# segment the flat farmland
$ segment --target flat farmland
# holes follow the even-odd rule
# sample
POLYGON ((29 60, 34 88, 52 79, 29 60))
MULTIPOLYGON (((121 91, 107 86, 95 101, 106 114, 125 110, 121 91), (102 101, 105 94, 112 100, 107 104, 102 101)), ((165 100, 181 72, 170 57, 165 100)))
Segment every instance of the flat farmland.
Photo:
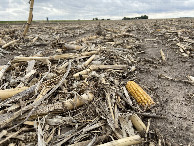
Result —
MULTIPOLYGON (((179 19, 130 20, 128 21, 73 21, 63 22, 59 21, 55 22, 33 22, 26 36, 22 37, 24 26, 22 23, 16 24, 0 24, 0 128, 6 132, 0 134, 0 144, 5 145, 12 143, 19 145, 35 145, 42 143, 49 145, 89 145, 99 145, 113 141, 117 145, 116 140, 130 137, 135 138, 138 145, 192 145, 194 142, 194 19, 190 18, 181 18, 179 19), (152 99, 155 102, 151 105, 146 102, 135 99, 126 88, 127 81, 133 81, 139 85, 152 99), (135 114, 143 123, 143 130, 139 130, 132 118, 135 114)), ((138 95, 138 89, 134 88, 134 93, 138 95)), ((143 98, 143 92, 138 98, 143 98)))

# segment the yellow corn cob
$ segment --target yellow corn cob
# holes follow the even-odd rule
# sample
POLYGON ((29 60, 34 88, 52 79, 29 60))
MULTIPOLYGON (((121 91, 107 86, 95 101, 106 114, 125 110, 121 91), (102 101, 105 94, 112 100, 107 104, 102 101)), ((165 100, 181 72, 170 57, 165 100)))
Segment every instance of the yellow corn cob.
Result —
POLYGON ((144 107, 148 107, 155 103, 151 97, 137 84, 133 81, 128 81, 126 87, 128 91, 135 99, 138 103, 139 104, 144 107))

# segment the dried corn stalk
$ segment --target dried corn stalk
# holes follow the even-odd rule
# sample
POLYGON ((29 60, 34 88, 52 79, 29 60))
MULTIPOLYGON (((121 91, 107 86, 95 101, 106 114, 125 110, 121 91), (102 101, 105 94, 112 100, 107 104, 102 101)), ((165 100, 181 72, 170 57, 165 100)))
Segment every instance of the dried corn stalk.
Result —
POLYGON ((29 28, 29 27, 31 24, 33 16, 32 11, 33 13, 33 10, 34 0, 30 0, 30 10, 27 24, 23 34, 23 36, 25 36, 29 28))
POLYGON ((137 84, 133 81, 128 81, 126 87, 128 91, 135 99, 138 103, 139 104, 144 107, 148 107, 154 104, 155 104, 155 103, 151 97, 137 84))
POLYGON ((194 83, 194 77, 192 76, 187 76, 187 77, 191 83, 194 83))
POLYGON ((85 62, 84 62, 82 66, 85 67, 86 67, 92 62, 96 55, 95 54, 93 55, 85 62))
POLYGON ((75 53, 69 53, 58 55, 50 56, 49 58, 52 60, 67 59, 78 58, 79 57, 86 56, 90 56, 97 53, 99 51, 92 51, 88 52, 84 52, 79 54, 75 53))
POLYGON ((20 40, 14 40, 2 46, 2 50, 3 49, 19 41, 20 40))
POLYGON ((117 69, 115 70, 119 69, 117 70, 121 69, 125 69, 129 66, 125 65, 91 65, 89 68, 92 70, 105 69, 117 69))
POLYGON ((123 69, 127 68, 127 65, 92 65, 88 68, 90 69, 86 69, 77 73, 72 76, 75 78, 77 78, 81 75, 86 75, 92 71, 94 70, 103 69, 115 69, 120 70, 118 69, 123 69))
POLYGON ((142 141, 141 137, 139 135, 135 135, 135 136, 128 137, 117 140, 112 141, 104 144, 98 145, 101 146, 127 146, 141 143, 142 141))
POLYGON ((47 57, 25 57, 17 56, 13 58, 15 59, 11 62, 22 62, 34 60, 38 60, 44 62, 42 63, 46 63, 48 59, 49 60, 53 60, 66 59, 78 58, 79 57, 85 56, 87 57, 95 54, 99 51, 91 51, 89 52, 84 52, 79 54, 75 53, 69 53, 58 55, 51 56, 47 57))
POLYGON ((87 100, 88 102, 93 100, 94 96, 92 93, 87 93, 89 94, 83 94, 81 97, 81 99, 77 98, 78 99, 74 98, 73 100, 69 100, 65 102, 64 101, 64 106, 69 110, 71 110, 75 108, 76 107, 82 106, 87 100))
POLYGON ((68 62, 65 63, 57 67, 57 72, 60 72, 58 73, 63 72, 65 71, 67 66, 68 66, 68 62))
POLYGON ((21 87, 17 88, 11 89, 0 90, 0 99, 4 100, 13 96, 16 94, 21 92, 27 89, 29 87, 21 87))
POLYGON ((13 63, 14 62, 22 62, 34 60, 39 60, 40 61, 47 62, 45 61, 49 59, 49 57, 25 57, 18 56, 14 57, 13 63))
POLYGON ((34 126, 35 122, 33 121, 26 121, 22 124, 33 126, 34 126))
POLYGON ((164 53, 162 49, 160 51, 161 56, 163 61, 166 61, 166 58, 164 53))
POLYGON ((28 88, 22 92, 19 93, 13 96, 13 97, 3 101, 0 103, 0 107, 2 107, 4 105, 8 104, 12 102, 17 101, 21 99, 23 100, 30 95, 32 95, 34 92, 37 86, 37 85, 38 84, 34 85, 28 88))
POLYGON ((5 64, 1 69, 0 72, 0 80, 1 80, 4 74, 10 66, 11 64, 9 61, 6 66, 5 64))
POLYGON ((82 49, 82 46, 74 45, 65 44, 63 48, 63 49, 74 50, 78 50, 82 49))
POLYGON ((34 43, 38 40, 39 36, 35 37, 32 41, 32 43, 34 43))

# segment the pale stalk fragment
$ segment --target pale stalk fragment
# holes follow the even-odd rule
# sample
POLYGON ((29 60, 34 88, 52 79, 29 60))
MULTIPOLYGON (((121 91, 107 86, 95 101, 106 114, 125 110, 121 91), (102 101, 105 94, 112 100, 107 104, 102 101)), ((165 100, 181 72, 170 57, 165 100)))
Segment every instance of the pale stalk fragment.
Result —
POLYGON ((133 65, 130 70, 130 72, 134 72, 136 69, 135 65, 134 67, 133 65))
POLYGON ((109 142, 104 144, 98 145, 99 146, 128 146, 138 144, 140 144, 142 141, 141 137, 138 135, 133 136, 124 138, 123 138, 109 142))
POLYGON ((30 72, 32 70, 33 70, 34 67, 36 62, 35 60, 30 60, 32 61, 28 61, 28 65, 26 69, 26 74, 30 72))
POLYGON ((114 123, 115 128, 119 128, 118 120, 118 116, 119 112, 118 109, 117 104, 115 104, 114 113, 114 118, 115 116, 114 123))
POLYGON ((81 57, 87 57, 95 54, 99 51, 91 51, 89 52, 84 52, 79 54, 75 53, 69 53, 58 55, 51 56, 47 57, 24 57, 18 56, 14 57, 13 61, 11 62, 22 62, 34 60, 41 61, 45 63, 46 62, 48 61, 46 60, 54 60, 67 59, 71 59, 81 57))
POLYGON ((66 53, 68 54, 64 54, 51 56, 49 58, 52 60, 67 59, 71 59, 76 58, 79 56, 77 54, 73 53, 66 53))
POLYGON ((173 78, 169 76, 162 74, 161 74, 157 76, 159 76, 159 77, 164 79, 171 80, 176 82, 180 82, 191 83, 189 84, 194 85, 194 77, 190 76, 188 76, 186 77, 190 80, 184 80, 173 78))
POLYGON ((67 62, 63 64, 58 67, 57 66, 57 71, 60 72, 61 72, 65 71, 67 66, 68 66, 68 62, 67 62))
POLYGON ((39 36, 35 37, 32 41, 33 44, 34 42, 35 44, 36 40, 38 40, 39 36))
POLYGON ((149 145, 150 146, 155 146, 155 143, 154 142, 150 142, 149 145))
POLYGON ((132 108, 133 104, 131 100, 127 90, 125 86, 123 86, 123 90, 126 98, 127 98, 128 103, 132 108))
POLYGON ((25 121, 24 123, 25 125, 34 126, 35 122, 33 121, 25 121))
POLYGON ((148 136, 149 128, 150 130, 151 119, 148 119, 148 123, 146 129, 145 138, 149 137, 148 136))
POLYGON ((163 61, 166 61, 166 58, 164 53, 162 49, 160 51, 161 56, 163 61))
POLYGON ((6 108, 7 113, 8 112, 11 112, 15 110, 16 108, 17 110, 20 106, 20 104, 12 104, 10 107, 6 108))
POLYGON ((187 78, 192 82, 190 83, 194 83, 194 77, 192 76, 187 76, 187 78))
POLYGON ((85 52, 81 53, 80 56, 90 56, 98 53, 99 51, 98 49, 97 51, 93 51, 85 52))
POLYGON ((130 119, 135 128, 140 132, 145 131, 146 131, 146 127, 142 120, 141 120, 137 114, 132 114, 134 115, 130 116, 130 119))
POLYGON ((122 69, 126 69, 127 67, 127 65, 91 65, 89 68, 92 70, 105 69, 114 69, 116 70, 119 69, 117 70, 122 69))
POLYGON ((21 80, 24 81, 31 77, 35 72, 36 74, 36 70, 33 70, 33 69, 25 75, 21 80))
POLYGON ((50 56, 49 58, 52 60, 67 59, 71 59, 80 57, 85 56, 90 56, 94 54, 98 53, 98 51, 91 51, 89 52, 84 52, 79 54, 75 53, 69 53, 58 55, 50 56))
POLYGON ((65 44, 63 47, 63 49, 74 50, 79 50, 83 48, 82 46, 75 45, 65 44))
POLYGON ((37 86, 37 85, 38 84, 34 85, 28 88, 22 92, 19 93, 13 96, 12 97, 5 100, 0 103, 0 107, 4 106, 2 105, 10 104, 12 102, 16 101, 20 99, 24 99, 23 98, 28 96, 32 94, 33 94, 33 93, 35 90, 37 86))
MULTIPOLYGON (((91 143, 89 142, 92 142, 93 139, 89 139, 91 140, 88 140, 80 142, 74 144, 68 145, 71 146, 87 146, 91 143)), ((101 135, 103 136, 96 137, 95 143, 97 143, 97 142, 102 140, 103 142, 103 138, 104 139, 108 136, 106 135, 101 135)), ((93 145, 94 145, 94 144, 93 143, 93 145)))
POLYGON ((11 143, 7 146, 16 146, 16 144, 15 143, 11 143))
POLYGON ((73 100, 71 99, 64 102, 64 106, 67 110, 71 110, 77 107, 82 106, 87 100, 87 102, 91 102, 93 100, 94 96, 92 93, 86 93, 88 94, 83 94, 80 99, 78 98, 74 98, 73 100))
POLYGON ((96 140, 96 136, 95 136, 87 146, 93 146, 96 140))
POLYGON ((82 66, 85 67, 87 67, 93 60, 96 56, 95 54, 93 55, 85 62, 84 62, 82 66))
POLYGON ((73 75, 74 78, 77 78, 81 75, 86 75, 92 71, 94 70, 107 69, 117 69, 115 70, 119 69, 117 70, 124 69, 128 66, 126 65, 92 65, 87 69, 83 70, 73 75))
MULTIPOLYGON (((43 131, 40 123, 39 125, 38 123, 37 128, 38 142, 38 146, 46 146, 46 142, 44 140, 44 136, 43 131)), ((38 121, 39 123, 41 122, 39 121, 38 121)))
POLYGON ((18 56, 14 57, 14 58, 12 62, 22 62, 35 60, 39 61, 43 61, 44 62, 50 58, 48 57, 25 57, 18 56))
POLYGON ((80 41, 84 42, 96 39, 98 37, 96 36, 88 36, 90 37, 86 37, 79 40, 80 41))
POLYGON ((106 97, 109 107, 110 112, 112 117, 113 122, 115 118, 114 115, 113 110, 110 97, 110 93, 106 93, 106 97))
POLYGON ((148 122, 146 129, 146 133, 148 133, 150 128, 151 119, 149 119, 148 122))
POLYGON ((22 92, 27 89, 29 88, 27 87, 16 87, 18 88, 10 89, 0 90, 0 99, 3 100, 4 100, 13 96, 17 94, 18 93, 22 92))
POLYGON ((14 40, 2 46, 2 50, 3 49, 13 44, 18 42, 20 40, 14 40))
POLYGON ((4 74, 10 66, 11 65, 10 61, 6 64, 8 65, 4 65, 0 71, 0 80, 1 80, 4 74))
POLYGON ((86 75, 92 71, 93 70, 87 69, 84 70, 79 72, 73 75, 74 78, 77 78, 81 75, 86 75))

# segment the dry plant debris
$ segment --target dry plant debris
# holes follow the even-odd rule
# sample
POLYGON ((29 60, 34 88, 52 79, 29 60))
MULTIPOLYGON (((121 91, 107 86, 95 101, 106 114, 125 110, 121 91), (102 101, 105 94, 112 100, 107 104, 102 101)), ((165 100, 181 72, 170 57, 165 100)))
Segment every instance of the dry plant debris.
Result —
MULTIPOLYGON (((144 145, 164 145, 170 142, 160 135, 157 128, 153 128, 153 121, 156 119, 164 120, 167 116, 157 110, 163 105, 156 93, 154 85, 146 84, 147 76, 144 81, 140 80, 140 74, 149 72, 151 74, 149 69, 158 68, 167 65, 171 59, 166 49, 162 48, 158 48, 157 53, 158 58, 150 58, 142 55, 147 53, 144 47, 150 45, 154 48, 159 38, 171 47, 185 60, 189 60, 193 59, 194 33, 188 29, 184 29, 180 27, 185 24, 177 19, 171 21, 163 20, 145 21, 142 26, 140 22, 134 21, 106 21, 101 23, 93 22, 57 23, 45 23, 37 22, 29 28, 29 33, 23 38, 19 38, 23 31, 19 29, 20 25, 2 25, 0 33, 0 51, 2 58, 0 69, 0 145, 7 145, 11 144, 20 145, 70 145, 74 146, 83 145, 131 145, 135 144, 144 145), (141 38, 141 35, 152 36, 156 36, 153 38, 141 38), (8 56, 8 58, 3 60, 3 56, 8 56), (175 25, 177 27, 171 27, 171 24, 175 25), (189 33, 191 37, 187 37, 189 33)), ((167 79, 167 81, 183 83, 193 88, 193 74, 187 74, 188 80, 176 76, 172 77, 166 76, 162 74, 157 74, 157 79, 167 79)), ((193 92, 188 95, 194 100, 193 92)), ((191 23, 194 20, 187 20, 191 23)))

